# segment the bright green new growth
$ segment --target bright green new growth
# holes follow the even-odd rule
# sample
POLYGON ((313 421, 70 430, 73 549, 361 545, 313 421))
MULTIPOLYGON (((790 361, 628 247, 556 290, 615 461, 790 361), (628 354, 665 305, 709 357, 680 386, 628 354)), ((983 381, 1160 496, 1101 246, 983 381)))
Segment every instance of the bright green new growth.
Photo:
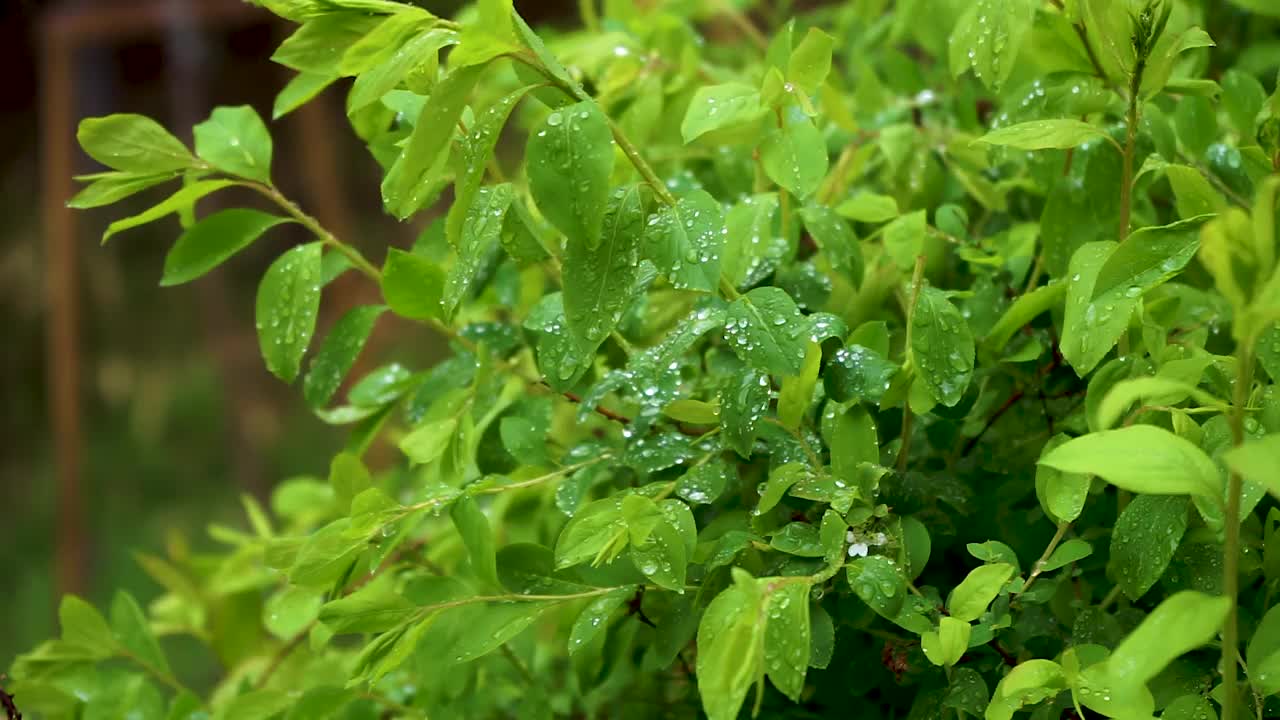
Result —
POLYGON ((106 616, 73 596, 61 605, 62 636, 19 658, 9 674, 24 712, 49 717, 228 718, 757 717, 958 718, 1262 718, 1280 715, 1280 262, 1280 96, 1274 87, 1276 10, 1262 0, 1130 0, 847 0, 788 17, 789 3, 581 2, 584 29, 542 38, 503 0, 481 0, 449 20, 392 0, 255 0, 299 27, 273 58, 300 73, 276 98, 276 118, 347 77, 350 123, 386 172, 378 193, 390 215, 430 222, 413 248, 365 247, 334 236, 274 187, 269 128, 250 107, 220 108, 196 128, 192 150, 151 120, 131 114, 85 120, 78 139, 106 167, 70 204, 97 208, 167 183, 173 194, 106 229, 106 237, 177 214, 182 230, 164 262, 162 285, 192 282, 290 222, 313 238, 278 255, 258 285, 255 321, 267 370, 292 384, 321 419, 350 431, 326 478, 296 477, 278 486, 267 509, 245 498, 249 530, 213 527, 224 551, 203 557, 141 558, 163 593, 144 609, 122 591, 106 616), (392 313, 447 341, 452 356, 432 368, 388 364, 348 379, 375 325, 392 313), (386 304, 351 308, 316 339, 326 283, 352 268, 377 285, 386 304), (193 687, 170 666, 175 634, 206 644, 227 671, 213 687, 193 687), (197 213, 199 199, 238 186, 258 193, 267 208, 197 213), (393 444, 404 458, 387 468, 365 466, 373 443, 393 444), (1229 15, 1228 42, 1209 37, 1229 15))

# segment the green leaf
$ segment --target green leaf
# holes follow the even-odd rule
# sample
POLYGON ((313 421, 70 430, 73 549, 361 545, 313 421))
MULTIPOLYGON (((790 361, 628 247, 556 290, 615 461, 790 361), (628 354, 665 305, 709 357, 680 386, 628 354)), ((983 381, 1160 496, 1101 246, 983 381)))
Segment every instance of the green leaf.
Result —
POLYGON ((268 269, 258 287, 255 310, 260 349, 268 370, 290 384, 298 374, 302 357, 310 343, 314 330, 321 297, 320 277, 323 243, 315 242, 295 247, 281 255, 268 269))
POLYGON ((115 635, 104 617, 92 606, 80 598, 73 595, 63 596, 59 609, 59 621, 62 628, 62 640, 92 652, 98 657, 105 658, 114 655, 117 651, 115 635))
POLYGON ((778 419, 786 427, 793 430, 798 428, 805 413, 811 405, 821 366, 822 354, 821 347, 818 343, 810 342, 806 351, 803 365, 800 374, 783 379, 778 396, 778 419))
POLYGON ((458 307, 469 295, 487 260, 498 246, 503 228, 505 215, 514 195, 511 185, 505 183, 499 185, 484 187, 478 191, 463 223, 456 259, 446 278, 442 301, 446 319, 452 318, 458 307))
POLYGON ((1193 591, 1181 591, 1171 595, 1162 602, 1117 646, 1106 662, 1107 675, 1118 685, 1124 687, 1136 687, 1145 685, 1176 658, 1211 641, 1217 634, 1227 616, 1230 602, 1228 598, 1215 596, 1193 591))
POLYGON ((792 52, 788 62, 787 78, 809 94, 815 93, 825 80, 830 72, 832 64, 832 55, 836 40, 830 35, 817 28, 810 28, 805 36, 792 52))
POLYGON ((768 410, 770 388, 769 376, 751 369, 745 369, 729 378, 720 394, 720 421, 726 444, 744 458, 751 456, 757 433, 758 422, 768 410))
POLYGON ((1161 713, 1160 720, 1218 720, 1214 707, 1208 699, 1199 695, 1183 695, 1170 702, 1161 713))
POLYGON ((858 193, 846 200, 836 207, 836 212, 843 216, 855 221, 867 223, 882 223, 896 218, 900 213, 897 202, 892 196, 863 191, 858 193))
POLYGON ((1055 282, 1019 296, 987 333, 982 342, 985 348, 993 352, 997 352, 1005 348, 1012 336, 1036 317, 1057 305, 1066 292, 1068 286, 1064 283, 1055 282))
POLYGON ((450 57, 450 63, 456 65, 471 64, 487 61, 498 56, 519 51, 519 46, 513 21, 516 17, 512 0, 481 0, 477 3, 478 15, 476 21, 464 27, 462 44, 456 53, 450 57))
POLYGON ((978 619, 986 611, 987 607, 997 596, 1017 570, 1014 566, 1006 563, 998 563, 981 566, 970 571, 964 580, 952 591, 948 604, 948 608, 950 616, 966 623, 978 619))
POLYGON ((806 230, 826 256, 834 269, 849 279, 855 287, 862 285, 865 270, 865 263, 860 245, 857 238, 849 226, 836 212, 825 206, 810 206, 801 209, 800 214, 806 230))
POLYGON ((165 200, 138 214, 112 222, 103 234, 102 242, 105 244, 108 239, 118 233, 162 218, 170 214, 191 212, 198 200, 213 192, 234 185, 232 180, 201 180, 186 185, 165 200))
POLYGON ((577 245, 587 250, 595 250, 608 239, 610 229, 603 226, 609 200, 609 179, 614 163, 613 139, 607 118, 593 101, 583 101, 551 112, 530 134, 526 149, 525 162, 531 195, 543 215, 569 238, 571 246, 577 245))
POLYGON ((767 617, 764 641, 764 668, 775 687, 794 702, 800 701, 811 653, 811 630, 809 594, 812 586, 807 582, 797 582, 791 579, 772 590, 768 579, 760 579, 767 594, 763 609, 767 617))
POLYGON ((379 25, 383 18, 359 12, 330 12, 308 20, 280 45, 272 56, 273 61, 295 70, 320 74, 338 74, 343 56, 350 47, 379 25))
POLYGON ((794 254, 795 247, 784 238, 777 235, 774 222, 780 203, 778 193, 765 193, 746 197, 729 209, 725 218, 726 240, 722 260, 722 274, 725 280, 734 287, 740 289, 757 284, 776 269, 781 261, 794 254))
POLYGON ((948 667, 954 665, 967 650, 972 627, 969 623, 953 617, 943 616, 940 620, 939 630, 935 632, 931 631, 921 636, 921 647, 926 656, 934 665, 948 667))
POLYGON ((1070 149, 1098 139, 1112 140, 1100 127, 1082 121, 1070 119, 1051 119, 1025 122, 991 131, 974 142, 1025 150, 1060 149, 1070 149))
POLYGON ((476 604, 442 610, 422 639, 424 646, 434 649, 450 662, 457 663, 468 662, 494 651, 525 630, 545 612, 556 605, 556 601, 526 601, 522 602, 476 604))
POLYGON ((419 464, 431 463, 440 458, 448 447, 458 428, 458 418, 451 417, 425 423, 416 428, 400 440, 399 447, 412 463, 419 464))
POLYGON ((67 202, 68 207, 76 209, 86 209, 108 205, 165 182, 176 179, 180 175, 173 171, 158 173, 139 174, 127 172, 108 172, 87 176, 81 176, 76 179, 91 181, 88 185, 67 202))
POLYGON ((715 458, 710 461, 692 468, 677 481, 675 492, 678 496, 690 503, 713 503, 729 486, 733 479, 731 467, 722 458, 715 458))
POLYGON ((761 163, 768 177, 779 186, 803 200, 817 190, 828 170, 828 159, 825 140, 821 133, 811 121, 804 118, 788 122, 767 135, 760 147, 761 163))
POLYGON ((922 613, 930 609, 922 602, 917 604, 914 597, 908 596, 905 581, 898 566, 888 558, 879 554, 856 558, 845 566, 847 578, 856 595, 879 615, 913 632, 921 634, 933 630, 933 623, 922 613))
POLYGON ((408 599, 395 591, 392 583, 376 579, 350 594, 327 603, 319 610, 318 619, 336 635, 355 633, 383 632, 394 628, 418 613, 418 607, 408 599))
POLYGON ((578 510, 560 533, 555 547, 555 563, 557 568, 569 567, 586 561, 615 555, 624 548, 627 537, 627 522, 622 513, 622 498, 610 497, 590 503, 578 510))
POLYGON ((170 172, 192 168, 198 163, 187 148, 159 124, 145 116, 130 114, 115 114, 107 116, 82 120, 77 131, 77 140, 86 153, 95 160, 115 170, 143 174, 170 172))
POLYGON ((913 327, 910 358, 931 396, 937 401, 949 407, 956 405, 965 393, 973 375, 975 348, 973 336, 963 315, 947 298, 945 293, 933 287, 922 287, 919 292, 912 319, 913 327))
POLYGON ((272 141, 269 132, 255 109, 245 106, 215 108, 208 119, 193 128, 197 155, 214 167, 226 173, 269 184, 272 158, 272 141))
POLYGON ((735 720, 750 687, 763 673, 763 647, 767 624, 760 622, 764 601, 757 584, 745 571, 733 567, 734 583, 715 597, 708 606, 698 626, 697 639, 697 683, 703 709, 710 720, 735 720))
POLYGON ((417 68, 434 60, 441 49, 458 42, 457 32, 442 28, 432 28, 417 34, 402 44, 390 55, 357 77, 347 101, 347 113, 352 114, 372 104, 394 89, 417 68))
POLYGON ((775 287, 759 287, 745 294, 729 306, 725 330, 725 337, 734 351, 744 362, 762 371, 782 376, 796 375, 801 371, 808 341, 802 316, 796 304, 785 291, 775 287))
POLYGON ((495 543, 488 519, 475 500, 464 495, 450 506, 450 515, 468 551, 472 571, 484 582, 494 588, 500 588, 496 567, 495 543))
MULTIPOLYGON (((644 576, 660 587, 680 593, 684 592, 688 561, 687 550, 680 529, 665 518, 658 517, 652 528, 643 539, 638 541, 632 524, 631 553, 634 566, 644 576)), ((662 513, 650 499, 630 495, 628 499, 644 500, 651 505, 654 512, 662 513)), ((628 516, 628 523, 633 523, 633 519, 628 516)))
POLYGON ((673 287, 713 293, 718 289, 721 269, 721 256, 726 234, 724 216, 720 203, 712 196, 701 189, 680 195, 674 207, 662 207, 647 223, 644 234, 644 257, 653 263, 662 274, 666 275, 673 287))
POLYGON ((926 211, 920 210, 896 218, 883 228, 883 241, 886 252, 899 269, 908 272, 913 268, 916 258, 923 252, 925 235, 927 230, 926 211))
POLYGON ((316 620, 323 601, 322 594, 313 588, 291 586, 274 594, 266 603, 263 609, 263 623, 269 632, 279 638, 289 640, 307 629, 310 624, 316 620))
POLYGON ((277 94, 273 104, 272 119, 277 120, 295 110, 311 100, 337 80, 338 75, 327 73, 300 72, 289 81, 277 94))
POLYGON ((606 630, 610 619, 616 611, 635 595, 636 591, 633 587, 621 587, 592 600, 582 611, 575 620, 571 629, 568 642, 568 651, 571 657, 584 648, 601 633, 606 630))
POLYGON ((430 197, 432 185, 437 179, 430 174, 447 152, 456 127, 472 90, 487 66, 482 64, 457 68, 439 81, 414 124, 413 130, 402 152, 384 178, 382 185, 382 197, 387 210, 400 219, 405 219, 418 210, 430 197))
POLYGON ((593 351, 616 327, 636 293, 636 281, 639 271, 639 245, 646 217, 639 185, 617 190, 611 197, 604 217, 600 241, 593 245, 581 240, 571 238, 564 255, 563 290, 565 315, 570 335, 585 354, 593 351))
POLYGON ((411 319, 441 318, 443 310, 441 303, 444 290, 445 275, 438 265, 427 258, 391 248, 388 253, 381 275, 381 288, 384 299, 395 314, 411 319))
POLYGON ((1208 214, 1214 214, 1225 208, 1226 202, 1222 195, 1215 190, 1199 169, 1181 165, 1170 165, 1163 170, 1174 193, 1179 215, 1186 219, 1208 214))
POLYGON ((1039 567, 1041 572, 1049 572, 1090 556, 1092 552, 1092 546, 1087 542, 1078 538, 1073 538, 1062 543, 1039 567))
POLYGON ((1132 234, 1110 254, 1099 270, 1093 288, 1093 300, 1118 296, 1135 297, 1174 277, 1194 258, 1199 246, 1199 229, 1209 217, 1199 216, 1162 226, 1144 228, 1132 234))
POLYGON ((1165 572, 1187 528, 1187 498, 1176 496, 1138 495, 1127 505, 1117 520, 1112 535, 1108 572, 1131 600, 1136 600, 1146 593, 1165 572))
POLYGON ((349 509, 354 498, 365 491, 373 487, 373 478, 358 456, 348 452, 342 452, 335 456, 330 464, 329 482, 342 509, 349 509))
POLYGON ((766 513, 776 507, 788 490, 794 485, 810 476, 812 471, 803 465, 796 463, 788 463, 770 471, 765 482, 754 512, 758 515, 766 513))
POLYGON ((221 211, 202 219, 183 233, 165 257, 165 267, 160 286, 173 286, 199 278, 248 246, 270 228, 290 221, 286 218, 247 209, 230 209, 221 211))
POLYGON ((459 246, 463 225, 479 191, 494 155, 494 150, 511 113, 519 102, 534 86, 527 86, 518 89, 500 98, 479 115, 461 146, 462 152, 463 168, 455 181, 454 201, 450 206, 446 222, 446 234, 451 245, 459 246))
POLYGON ((1065 472, 1095 474, 1116 486, 1131 492, 1164 495, 1192 494, 1215 498, 1221 498, 1223 482, 1217 467, 1203 451, 1188 441, 1164 429, 1148 425, 1136 425, 1125 428, 1098 432, 1076 438, 1046 453, 1038 463, 1065 472))
POLYGON ((312 360, 303 385, 304 398, 311 408, 322 408, 330 401, 355 363, 378 319, 387 308, 383 306, 360 306, 349 311, 333 325, 317 353, 312 360))
POLYGON ((1280 458, 1280 434, 1271 434, 1261 438, 1246 437, 1244 444, 1227 451, 1224 457, 1229 468, 1249 482, 1265 488, 1274 496, 1280 497, 1280 469, 1277 465, 1277 458, 1280 458))
POLYGON ((1066 686, 1062 667, 1057 663, 1043 659, 1032 659, 1019 664, 1000 680, 993 694, 990 705, 985 712, 985 720, 1009 720, 1016 711, 1026 706, 1035 704, 1058 695, 1066 686))
POLYGON ((1012 73, 1025 37, 1032 27, 1036 4, 1030 0, 976 0, 959 19, 950 35, 948 56, 951 74, 957 78, 967 69, 972 68, 976 77, 992 90, 999 90, 1012 73))
POLYGON ((1199 228, 1207 218, 1201 216, 1166 226, 1145 228, 1134 233, 1122 244, 1107 242, 1090 243, 1080 247, 1071 258, 1061 350, 1063 356, 1082 376, 1092 370, 1110 350, 1124 332, 1140 297, 1178 274, 1194 258, 1199 245, 1199 228))
POLYGON ((1251 685, 1259 692, 1265 695, 1280 694, 1280 676, 1275 675, 1280 669, 1280 605, 1271 607, 1262 618, 1249 641, 1246 656, 1249 671, 1248 675, 1251 685))
POLYGON ((111 628, 118 644, 134 657, 151 667, 165 673, 169 673, 169 664, 156 638, 151 629, 144 613, 132 595, 122 590, 116 592, 111 605, 111 628))
POLYGON ((712 131, 749 124, 762 118, 768 110, 762 106, 759 92, 752 86, 735 83, 699 87, 691 100, 681 125, 682 140, 687 144, 712 131))
POLYGON ((220 712, 215 717, 219 720, 267 720, 284 712, 296 702, 296 698, 281 690, 267 688, 249 691, 232 699, 220 708, 220 712))
POLYGON ((900 368, 875 351, 858 344, 851 344, 834 354, 823 375, 824 386, 829 397, 838 402, 862 400, 877 404, 900 368))

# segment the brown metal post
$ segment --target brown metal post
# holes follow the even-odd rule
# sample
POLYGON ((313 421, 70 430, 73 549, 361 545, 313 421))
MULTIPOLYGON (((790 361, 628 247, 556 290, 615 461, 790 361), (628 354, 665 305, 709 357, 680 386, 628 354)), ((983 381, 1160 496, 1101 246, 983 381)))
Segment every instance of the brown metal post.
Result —
POLYGON ((56 580, 59 593, 81 593, 87 584, 84 552, 85 518, 81 476, 80 360, 79 355, 76 232, 75 217, 64 207, 73 192, 74 89, 71 46, 52 24, 45 26, 41 44, 41 211, 46 253, 47 341, 47 368, 53 451, 57 475, 56 580))

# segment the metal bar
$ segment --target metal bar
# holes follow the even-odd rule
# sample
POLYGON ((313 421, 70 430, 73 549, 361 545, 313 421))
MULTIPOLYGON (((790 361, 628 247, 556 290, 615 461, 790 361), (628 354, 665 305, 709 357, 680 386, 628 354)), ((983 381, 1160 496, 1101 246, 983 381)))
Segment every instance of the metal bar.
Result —
POLYGON ((82 593, 87 581, 84 552, 85 518, 81 478, 80 364, 75 218, 63 205, 72 194, 74 117, 73 47, 57 35, 46 35, 41 46, 41 209, 46 248, 45 279, 49 320, 47 327, 47 381, 57 477, 56 578, 58 593, 82 593))

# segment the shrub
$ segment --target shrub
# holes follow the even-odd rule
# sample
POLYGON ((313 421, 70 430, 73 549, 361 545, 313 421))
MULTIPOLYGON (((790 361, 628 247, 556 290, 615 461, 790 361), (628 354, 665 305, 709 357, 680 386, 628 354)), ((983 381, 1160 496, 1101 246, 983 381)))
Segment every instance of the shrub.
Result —
POLYGON ((785 21, 767 38, 730 2, 583 2, 584 29, 544 43, 504 0, 483 0, 451 20, 390 0, 257 0, 300 26, 273 57, 299 74, 276 98, 277 118, 347 77, 350 124, 386 172, 379 192, 389 214, 431 219, 412 249, 386 248, 378 265, 286 198, 271 181, 272 137, 250 107, 219 108, 194 130, 194 151, 152 121, 132 114, 85 120, 78 140, 109 171, 91 176, 72 207, 100 207, 161 183, 182 186, 152 209, 111 224, 104 237, 176 213, 183 230, 165 259, 162 285, 192 282, 283 223, 301 224, 315 239, 281 253, 259 285, 255 319, 266 369, 293 384, 322 420, 351 429, 326 478, 293 478, 276 488, 268 509, 247 498, 248 530, 213 527, 221 553, 143 559, 163 593, 145 609, 121 591, 105 616, 74 596, 61 604, 62 635, 18 659, 11 671, 19 706, 51 716, 217 718, 738 717, 966 717, 1261 718, 1280 714, 1280 611, 1272 606, 1280 566, 1280 406, 1280 284, 1276 237, 1280 160, 1280 97, 1267 95, 1277 9, 1263 0, 1235 0, 1258 13, 1183 0, 842 2, 785 21), (341 389, 373 327, 394 314, 446 338, 453 355, 430 369, 386 363, 341 389), (175 675, 156 636, 191 635, 210 647, 226 671, 209 693, 196 694, 175 675), (324 285, 348 271, 379 285, 384 304, 352 308, 313 344, 324 285), (257 192, 271 208, 194 213, 199 198, 240 188, 257 192), (372 473, 361 458, 373 443, 394 443, 404 461, 372 473), (1215 15, 1232 29, 1232 46, 1220 48, 1203 28, 1215 15))

